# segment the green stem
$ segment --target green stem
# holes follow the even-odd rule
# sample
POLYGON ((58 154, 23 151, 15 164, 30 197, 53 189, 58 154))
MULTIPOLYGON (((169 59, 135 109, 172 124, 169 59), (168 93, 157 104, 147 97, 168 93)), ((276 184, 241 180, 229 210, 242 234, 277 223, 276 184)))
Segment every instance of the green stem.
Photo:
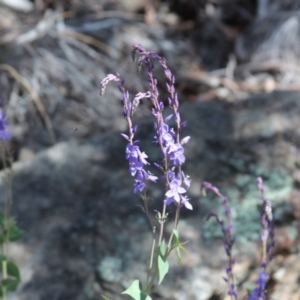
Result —
POLYGON ((169 255, 172 249, 171 246, 172 248, 172 242, 174 234, 174 230, 177 230, 178 226, 179 219, 180 215, 180 205, 177 205, 176 210, 175 220, 174 223, 174 227, 172 231, 171 235, 169 239, 167 250, 167 256, 169 255))
MULTIPOLYGON (((2 140, 1 142, 1 150, 0 148, 1 154, 3 167, 4 179, 3 178, 5 189, 4 214, 4 222, 3 227, 4 235, 4 239, 2 247, 2 252, 5 257, 8 253, 8 245, 10 237, 10 211, 12 200, 12 173, 10 169, 9 171, 10 165, 7 164, 6 157, 6 153, 7 153, 4 142, 2 140)), ((4 280, 8 278, 7 269, 7 261, 5 258, 2 262, 2 279, 4 280)), ((5 300, 7 299, 6 294, 7 292, 5 287, 2 287, 3 296, 2 299, 5 300)))
POLYGON ((146 192, 143 193, 142 198, 144 206, 144 212, 145 212, 150 225, 153 236, 153 240, 151 249, 149 267, 147 273, 146 286, 150 285, 149 284, 149 279, 151 275, 151 271, 153 266, 153 259, 155 250, 156 240, 155 234, 156 230, 155 225, 154 227, 153 221, 150 214, 148 206, 148 200, 146 194, 146 192))
MULTIPOLYGON (((3 260, 2 263, 2 270, 3 280, 7 279, 7 260, 3 260)), ((2 299, 5 300, 6 300, 6 289, 3 285, 2 288, 3 295, 2 299)))
POLYGON ((162 213, 161 218, 161 220, 159 220, 160 224, 160 228, 159 241, 158 245, 160 245, 163 237, 163 233, 165 220, 166 210, 166 205, 164 204, 162 213))
MULTIPOLYGON (((146 288, 145 288, 144 292, 148 295, 148 294, 151 290, 154 284, 156 278, 158 274, 158 264, 157 266, 158 253, 156 256, 156 260, 155 269, 151 277, 151 281, 148 283, 147 284, 146 288)), ((148 281, 148 277, 147 280, 148 281)))

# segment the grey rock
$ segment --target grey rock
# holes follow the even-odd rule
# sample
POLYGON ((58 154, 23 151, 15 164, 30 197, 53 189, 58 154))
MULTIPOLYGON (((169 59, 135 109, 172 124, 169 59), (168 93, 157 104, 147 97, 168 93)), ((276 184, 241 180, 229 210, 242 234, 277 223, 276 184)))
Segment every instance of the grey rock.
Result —
MULTIPOLYGON (((126 144, 118 132, 85 139, 73 139, 58 144, 37 154, 30 160, 14 163, 13 168, 14 175, 13 186, 14 203, 12 213, 25 233, 22 241, 13 245, 12 257, 20 264, 23 280, 21 288, 11 299, 25 300, 56 299, 98 299, 102 293, 113 299, 121 299, 120 293, 135 279, 144 276, 151 245, 151 235, 146 219, 138 206, 141 200, 132 193, 133 178, 129 175, 124 152, 126 144)), ((182 210, 181 239, 189 241, 187 245, 188 253, 183 255, 183 264, 177 265, 176 256, 171 257, 170 273, 163 284, 155 289, 156 299, 206 299, 226 293, 226 286, 222 279, 226 265, 226 256, 223 251, 221 242, 214 240, 218 237, 216 224, 204 222, 204 218, 211 209, 217 210, 221 207, 217 198, 200 198, 200 185, 203 180, 210 180, 229 196, 237 226, 237 253, 238 282, 246 281, 249 277, 249 268, 258 263, 259 254, 254 246, 260 236, 259 217, 257 206, 260 201, 255 190, 255 177, 262 174, 268 187, 265 194, 274 196, 279 210, 290 207, 290 194, 294 189, 291 168, 295 169, 299 161, 298 139, 299 133, 299 93, 273 93, 237 103, 212 102, 181 105, 182 119, 188 119, 188 127, 181 133, 192 137, 186 148, 187 162, 185 166, 186 173, 193 179, 191 201, 194 207, 193 212, 182 210)), ((151 143, 154 134, 151 118, 144 118, 137 121, 139 125, 138 137, 141 141, 141 146, 152 159, 159 159, 159 153, 151 143)), ((163 197, 163 186, 158 185, 150 191, 150 212, 160 208, 163 197)), ((173 225, 169 221, 166 228, 170 234, 173 225)), ((174 215, 174 208, 169 207, 171 221, 174 215)), ((289 223, 294 220, 283 217, 282 222, 289 223)), ((0 186, 0 196, 2 202, 3 186, 0 186)))

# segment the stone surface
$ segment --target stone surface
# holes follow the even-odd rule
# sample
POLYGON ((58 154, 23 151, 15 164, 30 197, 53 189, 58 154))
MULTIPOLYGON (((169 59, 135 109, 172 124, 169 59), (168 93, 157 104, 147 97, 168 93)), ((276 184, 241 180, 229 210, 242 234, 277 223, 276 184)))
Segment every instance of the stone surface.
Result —
MULTIPOLYGON (((211 102, 181 105, 182 119, 188 119, 188 127, 181 133, 192 137, 186 148, 187 161, 185 170, 193 179, 191 190, 193 212, 182 210, 182 220, 179 225, 182 240, 187 240, 187 253, 183 254, 183 264, 177 265, 176 256, 171 257, 170 273, 163 284, 155 289, 155 299, 221 299, 225 294, 226 286, 221 277, 225 275, 226 259, 221 242, 215 239, 221 237, 218 227, 212 220, 205 222, 205 216, 212 209, 221 211, 218 199, 200 197, 200 183, 204 180, 210 180, 229 196, 236 224, 237 242, 236 254, 237 260, 236 269, 238 282, 254 282, 259 271, 260 249, 260 227, 257 206, 260 202, 255 187, 255 176, 263 175, 267 187, 266 196, 274 201, 274 214, 277 219, 278 245, 276 255, 289 254, 290 258, 279 263, 273 262, 272 273, 276 284, 269 292, 273 300, 282 299, 284 290, 285 299, 294 299, 298 291, 296 262, 299 257, 298 245, 297 214, 291 213, 293 193, 297 193, 297 185, 293 184, 299 163, 299 93, 274 93, 270 95, 264 95, 238 103, 211 102)), ((11 255, 20 265, 23 279, 21 290, 10 298, 19 300, 62 299, 99 299, 101 293, 115 299, 121 299, 120 294, 133 279, 145 276, 145 270, 151 245, 151 236, 147 222, 139 208, 140 200, 132 192, 133 181, 128 172, 124 153, 125 143, 118 131, 110 134, 84 139, 70 139, 37 154, 33 159, 18 162, 13 165, 14 176, 13 187, 14 202, 13 213, 24 232, 24 240, 12 246, 11 255)), ((159 152, 150 144, 153 137, 152 118, 138 119, 141 146, 149 155, 151 159, 159 159, 159 152)), ((157 188, 150 190, 151 203, 150 210, 160 209, 164 191, 157 188)), ((170 222, 174 215, 174 209, 170 207, 170 222)), ((168 233, 172 230, 171 221, 167 226, 168 233)), ((0 195, 4 195, 2 185, 0 195)))

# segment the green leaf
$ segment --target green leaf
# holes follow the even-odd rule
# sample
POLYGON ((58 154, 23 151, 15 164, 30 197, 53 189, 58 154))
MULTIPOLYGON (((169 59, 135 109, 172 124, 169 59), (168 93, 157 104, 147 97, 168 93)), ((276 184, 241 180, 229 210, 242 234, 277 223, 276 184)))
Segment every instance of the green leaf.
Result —
POLYGON ((179 239, 179 235, 178 230, 174 229, 173 231, 174 237, 174 243, 176 247, 178 247, 180 243, 179 239))
POLYGON ((15 241, 21 238, 23 233, 16 224, 13 218, 8 220, 4 218, 2 221, 2 219, 1 212, 0 215, 0 224, 2 227, 2 231, 0 234, 0 244, 2 244, 8 241, 15 241))
POLYGON ((17 265, 10 261, 7 261, 7 274, 10 276, 15 278, 20 281, 21 279, 19 269, 17 265))
POLYGON ((15 223, 11 223, 9 229, 9 239, 10 241, 14 241, 18 240, 22 237, 23 233, 20 229, 15 223))
POLYGON ((19 283, 20 283, 20 280, 12 279, 5 279, 3 280, 2 281, 1 286, 5 288, 6 291, 10 291, 12 292, 16 291, 17 288, 19 283))
POLYGON ((165 240, 162 240, 161 244, 159 246, 160 254, 164 257, 166 253, 166 247, 165 240))
POLYGON ((0 285, 0 298, 4 297, 5 294, 6 296, 6 290, 2 285, 1 283, 0 285))
POLYGON ((176 247, 177 254, 178 258, 177 262, 180 263, 182 262, 182 258, 179 247, 176 247))
POLYGON ((138 300, 152 300, 152 298, 148 295, 144 293, 142 289, 142 285, 140 281, 139 280, 135 280, 127 290, 126 290, 121 294, 126 294, 133 298, 133 299, 138 300))
POLYGON ((176 238, 179 239, 179 234, 178 230, 174 229, 173 228, 173 232, 176 238))
POLYGON ((7 261, 5 257, 6 256, 1 255, 0 260, 1 258, 1 265, 6 264, 7 275, 10 277, 5 279, 4 278, 1 282, 0 287, 0 297, 3 297, 7 291, 11 291, 12 292, 16 291, 17 288, 20 282, 20 273, 18 268, 17 265, 10 261, 7 261))
POLYGON ((111 300, 109 298, 103 295, 101 295, 102 299, 105 300, 111 300))
POLYGON ((0 242, 1 246, 5 241, 6 235, 7 234, 2 232, 0 235, 0 242))
POLYGON ((160 254, 158 257, 158 263, 159 279, 159 285, 162 282, 165 276, 168 272, 169 268, 169 264, 167 260, 165 260, 160 254))
POLYGON ((180 251, 181 250, 185 251, 186 253, 187 251, 183 245, 185 244, 180 244, 176 246, 176 250, 178 258, 178 263, 181 263, 182 261, 182 257, 180 251))
POLYGON ((250 295, 253 291, 255 289, 255 285, 251 283, 247 283, 249 284, 246 284, 245 288, 247 292, 247 295, 250 295))
POLYGON ((5 216, 3 212, 1 210, 0 212, 0 226, 3 226, 4 228, 5 222, 5 216))
POLYGON ((2 264, 3 261, 7 260, 7 257, 5 255, 1 254, 0 255, 0 263, 2 264))

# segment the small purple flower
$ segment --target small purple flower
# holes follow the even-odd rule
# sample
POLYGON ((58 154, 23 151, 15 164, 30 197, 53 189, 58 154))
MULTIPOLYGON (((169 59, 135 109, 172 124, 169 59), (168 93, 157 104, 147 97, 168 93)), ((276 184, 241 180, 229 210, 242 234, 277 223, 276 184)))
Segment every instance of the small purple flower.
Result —
POLYGON ((129 143, 126 148, 126 159, 130 159, 132 157, 138 158, 139 157, 140 149, 139 151, 139 146, 132 144, 129 143))
POLYGON ((174 198, 172 197, 165 199, 164 202, 165 205, 170 205, 172 202, 173 204, 174 198))
POLYGON ((5 115, 0 108, 0 139, 4 140, 8 140, 9 139, 11 134, 10 133, 7 129, 7 124, 5 119, 5 115))
POLYGON ((181 196, 181 202, 187 209, 192 210, 193 210, 193 208, 191 204, 189 203, 189 199, 185 196, 181 196))
POLYGON ((119 82, 120 80, 117 73, 117 75, 112 74, 108 74, 101 82, 100 87, 101 85, 100 91, 100 95, 104 95, 105 91, 107 86, 110 81, 114 81, 119 82))
POLYGON ((181 194, 185 193, 187 191, 183 187, 180 186, 180 181, 178 179, 175 178, 175 179, 172 180, 169 187, 171 188, 167 191, 167 193, 165 194, 166 196, 167 197, 166 202, 170 202, 170 203, 174 201, 176 201, 177 203, 180 203, 180 199, 181 199, 181 194), (172 199, 172 201, 170 202, 170 200, 169 199, 172 199))
POLYGON ((175 166, 178 166, 184 163, 185 162, 184 149, 181 144, 172 144, 174 145, 170 145, 168 149, 170 154, 170 158, 173 162, 175 166))
POLYGON ((143 166, 147 164, 149 164, 146 160, 147 156, 148 157, 144 152, 142 153, 139 148, 139 146, 135 145, 129 143, 126 148, 126 158, 129 162, 130 170, 132 176, 135 176, 136 172, 142 170, 143 166))
POLYGON ((160 138, 161 136, 162 142, 163 142, 165 146, 167 146, 174 143, 174 139, 172 134, 170 133, 169 126, 165 124, 160 128, 159 133, 158 131, 160 138))
POLYGON ((180 143, 182 145, 183 145, 187 143, 188 143, 189 139, 190 141, 190 136, 187 136, 181 140, 180 143))
POLYGON ((258 280, 256 282, 257 287, 256 287, 248 298, 248 300, 262 300, 266 299, 265 291, 267 282, 268 276, 267 272, 264 269, 260 272, 258 280))
POLYGON ((137 172, 140 172, 143 168, 143 163, 136 158, 135 157, 131 157, 129 160, 129 166, 130 172, 132 176, 135 176, 137 172))
POLYGON ((266 199, 264 195, 265 188, 263 183, 263 179, 259 176, 257 179, 257 188, 260 193, 260 197, 263 203, 262 204, 261 221, 263 229, 261 237, 262 245, 262 249, 261 270, 258 278, 256 282, 256 287, 248 298, 248 300, 258 300, 256 299, 262 300, 266 299, 266 288, 268 277, 268 275, 266 271, 267 263, 272 260, 273 256, 272 252, 275 244, 274 237, 274 221, 272 211, 272 205, 271 201, 266 199))
POLYGON ((167 176, 168 176, 170 183, 175 177, 176 179, 175 173, 173 171, 169 170, 167 172, 167 176))
POLYGON ((236 299, 238 298, 238 293, 236 285, 232 284, 230 284, 228 292, 228 295, 235 297, 233 298, 236 299))
POLYGON ((142 192, 144 189, 146 185, 145 182, 143 182, 136 180, 134 184, 134 193, 142 192))
POLYGON ((223 235, 223 243, 226 254, 228 258, 228 265, 226 271, 227 277, 223 279, 228 283, 228 289, 227 294, 233 297, 233 299, 237 300, 238 296, 237 288, 235 282, 233 272, 233 267, 235 263, 235 260, 232 254, 232 249, 235 242, 235 238, 233 234, 233 223, 231 219, 231 210, 229 206, 227 197, 220 193, 219 189, 208 182, 203 182, 202 189, 207 189, 213 192, 221 199, 224 210, 227 219, 227 223, 219 217, 216 213, 212 212, 208 215, 207 219, 214 217, 219 224, 221 228, 223 235))
POLYGON ((187 187, 185 188, 189 188, 191 183, 191 180, 189 176, 184 174, 183 170, 181 173, 182 174, 183 184, 187 187))
POLYGON ((158 177, 153 175, 148 172, 147 174, 147 178, 145 179, 152 181, 153 182, 157 182, 155 181, 159 178, 158 177))
POLYGON ((138 145, 135 144, 138 142, 134 142, 134 144, 129 143, 126 148, 126 158, 129 162, 129 166, 130 172, 132 176, 136 176, 136 179, 134 185, 134 193, 141 192, 143 191, 146 186, 146 181, 149 180, 155 183, 158 178, 150 173, 145 171, 144 168, 145 165, 149 164, 146 159, 148 156, 143 152, 141 152, 138 145))

